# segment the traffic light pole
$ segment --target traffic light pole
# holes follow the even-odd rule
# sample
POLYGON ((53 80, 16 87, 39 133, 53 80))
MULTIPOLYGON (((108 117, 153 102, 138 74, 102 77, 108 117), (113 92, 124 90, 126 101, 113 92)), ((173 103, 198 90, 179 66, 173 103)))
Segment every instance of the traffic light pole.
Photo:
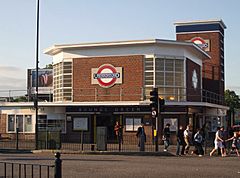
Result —
POLYGON ((159 148, 158 150, 158 145, 159 131, 158 127, 159 125, 159 117, 160 113, 159 115, 160 110, 159 105, 159 97, 157 103, 158 101, 158 105, 156 106, 158 106, 157 110, 158 110, 156 117, 156 124, 155 129, 156 127, 156 132, 155 135, 156 133, 155 138, 155 151, 158 152, 159 148))
POLYGON ((158 152, 158 118, 156 115, 156 126, 154 135, 155 137, 155 151, 158 152))
POLYGON ((158 115, 159 109, 159 103, 158 88, 153 88, 152 92, 151 90, 150 93, 150 102, 151 100, 150 106, 152 109, 152 118, 155 119, 155 125, 154 134, 155 148, 156 153, 158 150, 158 126, 159 124, 158 122, 159 118, 158 120, 159 113, 158 115))

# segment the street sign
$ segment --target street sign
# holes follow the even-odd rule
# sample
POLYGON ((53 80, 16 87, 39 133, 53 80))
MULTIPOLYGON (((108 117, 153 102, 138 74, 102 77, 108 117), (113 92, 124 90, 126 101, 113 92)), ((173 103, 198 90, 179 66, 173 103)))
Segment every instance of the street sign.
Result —
POLYGON ((152 112, 152 117, 156 117, 157 113, 154 109, 152 112))

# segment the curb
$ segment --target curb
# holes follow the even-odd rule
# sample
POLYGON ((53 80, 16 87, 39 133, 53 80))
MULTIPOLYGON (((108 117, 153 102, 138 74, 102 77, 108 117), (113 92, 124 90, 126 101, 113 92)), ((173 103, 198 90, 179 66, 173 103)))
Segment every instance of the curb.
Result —
POLYGON ((17 153, 22 154, 20 153, 24 154, 29 153, 33 153, 32 150, 21 150, 7 149, 0 149, 0 153, 17 153))
POLYGON ((91 155, 117 155, 134 156, 175 156, 175 155, 169 152, 118 152, 100 151, 78 151, 60 150, 32 150, 31 152, 35 154, 42 153, 54 153, 58 152, 62 154, 74 154, 91 155))

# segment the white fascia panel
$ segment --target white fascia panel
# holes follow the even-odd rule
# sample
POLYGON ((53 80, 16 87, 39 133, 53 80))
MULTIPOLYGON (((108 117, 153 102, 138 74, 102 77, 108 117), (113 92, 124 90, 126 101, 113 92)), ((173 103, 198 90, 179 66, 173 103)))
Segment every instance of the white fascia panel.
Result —
POLYGON ((77 58, 92 57, 111 56, 117 56, 136 55, 150 55, 154 54, 154 50, 152 46, 150 45, 146 45, 142 46, 125 46, 111 47, 103 48, 105 47, 97 48, 83 48, 75 50, 73 49, 65 49, 64 52, 64 58, 77 58))
POLYGON ((184 56, 195 63, 201 66, 202 66, 202 59, 195 55, 191 52, 187 51, 189 50, 184 50, 184 56))
POLYGON ((183 48, 181 48, 178 46, 179 47, 175 46, 168 46, 162 45, 160 46, 155 46, 154 49, 154 54, 158 57, 162 57, 167 58, 165 57, 169 58, 167 57, 172 58, 177 58, 181 56, 184 56, 184 52, 183 48))
POLYGON ((61 53, 58 53, 54 55, 53 56, 53 65, 59 63, 63 61, 64 57, 63 56, 63 52, 59 52, 61 53))

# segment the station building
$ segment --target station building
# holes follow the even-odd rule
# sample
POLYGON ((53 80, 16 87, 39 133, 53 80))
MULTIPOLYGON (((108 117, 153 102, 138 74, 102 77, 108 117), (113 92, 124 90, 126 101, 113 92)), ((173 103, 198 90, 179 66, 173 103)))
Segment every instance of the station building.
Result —
MULTIPOLYGON (((228 108, 224 104, 224 31, 226 27, 222 20, 182 22, 175 23, 176 27, 177 40, 149 39, 145 40, 123 41, 55 45, 45 50, 45 54, 52 56, 53 60, 53 102, 39 102, 38 129, 58 129, 62 131, 62 138, 71 141, 79 141, 79 132, 84 131, 85 138, 90 142, 96 142, 97 127, 103 126, 107 128, 108 139, 114 139, 114 125, 117 120, 123 125, 124 136, 135 135, 138 127, 143 121, 147 135, 147 140, 153 140, 153 131, 156 126, 156 119, 152 118, 149 98, 151 89, 157 88, 160 97, 165 98, 165 105, 158 122, 160 134, 165 124, 170 122, 173 142, 176 139, 174 135, 179 125, 185 126, 189 124, 195 129, 201 127, 207 123, 209 127, 209 132, 215 132, 217 126, 226 124, 226 112, 228 108)), ((36 116, 34 114, 33 103, 1 103, 1 124, 0 132, 6 134, 14 133, 17 127, 21 128, 22 137, 34 137, 36 116)))

